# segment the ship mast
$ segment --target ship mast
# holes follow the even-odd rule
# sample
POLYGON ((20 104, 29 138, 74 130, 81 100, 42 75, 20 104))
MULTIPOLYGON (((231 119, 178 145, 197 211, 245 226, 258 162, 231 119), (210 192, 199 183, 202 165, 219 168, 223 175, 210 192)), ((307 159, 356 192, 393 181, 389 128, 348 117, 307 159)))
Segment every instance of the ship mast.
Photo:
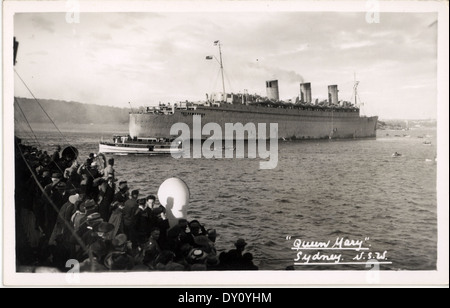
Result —
MULTIPOLYGON (((355 76, 354 79, 354 85, 353 89, 354 101, 355 107, 359 107, 358 104, 358 100, 359 96, 358 95, 357 90, 359 83, 359 81, 356 81, 356 75, 353 76, 355 76)), ((361 104, 362 106, 362 103, 361 104)))
POLYGON ((226 96, 224 80, 223 65, 222 59, 221 48, 220 41, 214 41, 215 45, 218 45, 219 49, 220 65, 222 81, 223 93, 223 98, 225 102, 226 100, 226 96))
POLYGON ((363 109, 364 104, 361 100, 359 96, 357 91, 358 89, 359 81, 356 80, 356 75, 354 72, 354 85, 353 89, 354 101, 355 107, 360 109, 361 114, 365 113, 363 111, 363 109), (359 100, 359 104, 358 102, 359 100))
POLYGON ((212 60, 213 58, 219 63, 221 72, 222 82, 223 97, 223 101, 227 101, 226 100, 225 94, 226 95, 225 89, 224 76, 223 65, 221 49, 221 45, 219 40, 215 40, 217 41, 214 41, 214 45, 219 47, 219 60, 214 56, 208 56, 207 55, 206 60, 212 60))

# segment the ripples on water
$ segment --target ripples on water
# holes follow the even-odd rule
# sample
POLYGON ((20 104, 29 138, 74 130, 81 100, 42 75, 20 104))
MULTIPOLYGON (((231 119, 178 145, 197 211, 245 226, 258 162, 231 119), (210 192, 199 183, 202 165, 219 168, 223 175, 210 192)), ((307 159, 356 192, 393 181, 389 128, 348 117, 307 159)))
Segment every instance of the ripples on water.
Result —
MULTIPOLYGON (((198 219, 208 228, 216 228, 218 233, 217 244, 219 251, 231 249, 235 240, 241 236, 249 243, 247 250, 253 253, 255 262, 262 270, 282 270, 293 264, 297 253, 290 249, 295 238, 310 241, 335 241, 337 237, 362 240, 370 236, 371 251, 388 251, 387 256, 393 265, 382 265, 380 269, 407 270, 436 270, 437 239, 436 164, 434 160, 436 153, 436 138, 431 138, 432 146, 425 146, 417 136, 426 134, 436 136, 436 130, 415 130, 409 132, 411 138, 386 136, 387 131, 379 131, 377 140, 279 142, 279 164, 274 170, 259 170, 259 159, 175 159, 169 156, 115 156, 118 178, 127 180, 131 189, 139 189, 143 195, 156 194, 160 184, 167 178, 175 176, 184 180, 190 188, 191 196, 188 213, 190 219, 198 219), (402 153, 402 157, 392 158, 391 154, 396 151, 402 153), (293 238, 286 241, 288 235, 293 238)), ((64 131, 65 138, 80 150, 80 161, 84 160, 88 153, 98 151, 99 130, 93 128, 91 132, 64 131)), ((58 134, 41 131, 37 133, 43 147, 53 144, 65 144, 58 134)), ((324 267, 312 266, 296 266, 296 270, 313 269, 339 270, 346 269, 365 270, 365 265, 341 265, 324 267)))

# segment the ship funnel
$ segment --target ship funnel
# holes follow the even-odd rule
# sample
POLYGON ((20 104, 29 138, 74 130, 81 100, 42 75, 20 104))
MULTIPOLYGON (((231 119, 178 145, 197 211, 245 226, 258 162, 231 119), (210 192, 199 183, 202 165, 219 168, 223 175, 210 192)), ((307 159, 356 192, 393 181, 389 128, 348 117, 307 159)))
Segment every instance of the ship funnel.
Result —
POLYGON ((337 85, 329 85, 328 88, 328 102, 332 104, 338 104, 338 90, 337 85))
POLYGON ((279 99, 278 80, 273 80, 269 81, 266 81, 266 87, 267 95, 268 99, 278 101, 279 99))
POLYGON ((300 86, 300 102, 303 103, 310 103, 312 102, 311 95, 311 83, 301 83, 300 86))

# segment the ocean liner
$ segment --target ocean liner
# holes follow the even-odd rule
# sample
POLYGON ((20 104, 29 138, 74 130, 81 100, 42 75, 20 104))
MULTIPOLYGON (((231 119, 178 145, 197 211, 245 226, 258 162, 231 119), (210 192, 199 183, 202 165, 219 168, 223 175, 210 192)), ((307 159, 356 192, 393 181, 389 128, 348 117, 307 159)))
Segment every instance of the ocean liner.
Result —
MULTIPOLYGON (((255 124, 262 123, 267 126, 271 123, 278 123, 278 138, 283 139, 347 139, 370 138, 376 137, 377 116, 369 117, 361 116, 357 100, 357 92, 358 82, 355 81, 353 92, 354 101, 338 101, 338 85, 328 85, 328 100, 322 101, 312 100, 310 83, 300 83, 300 94, 295 101, 284 102, 279 100, 278 80, 271 80, 266 82, 267 97, 245 93, 234 94, 225 92, 225 86, 223 80, 223 72, 222 55, 219 41, 214 41, 219 48, 220 60, 213 56, 207 56, 208 61, 215 58, 221 67, 223 92, 207 95, 205 102, 182 102, 171 104, 160 104, 154 107, 148 107, 144 110, 130 112, 129 119, 129 134, 132 139, 151 137, 171 139, 175 137, 170 132, 172 125, 176 123, 186 123, 192 132, 195 114, 199 116, 202 124, 211 123, 217 123, 225 133, 225 123, 240 123, 244 125, 251 123, 255 124)), ((229 135, 225 134, 224 139, 233 139, 237 137, 233 134, 229 135)), ((201 140, 210 137, 202 135, 201 140)), ((268 130, 266 138, 270 137, 268 130)))

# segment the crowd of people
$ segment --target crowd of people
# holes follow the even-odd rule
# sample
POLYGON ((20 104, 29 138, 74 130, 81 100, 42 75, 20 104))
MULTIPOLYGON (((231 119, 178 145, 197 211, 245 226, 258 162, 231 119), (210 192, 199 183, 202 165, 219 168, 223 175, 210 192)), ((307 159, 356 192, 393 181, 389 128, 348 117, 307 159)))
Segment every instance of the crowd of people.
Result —
MULTIPOLYGON (((16 252, 18 271, 25 267, 51 267, 61 271, 67 271, 66 264, 67 260, 76 259, 80 264, 80 271, 187 271, 222 270, 257 270, 258 268, 253 262, 253 255, 245 250, 247 244, 244 239, 238 239, 231 250, 218 253, 216 247, 216 229, 208 229, 198 220, 179 219, 176 225, 170 226, 166 214, 166 208, 160 205, 155 195, 141 196, 139 189, 130 189, 126 180, 117 180, 113 158, 107 159, 107 166, 100 166, 96 155, 91 153, 81 165, 77 160, 77 154, 61 152, 61 148, 57 146, 51 155, 32 146, 22 144, 20 140, 16 140, 15 173, 16 252)), ((100 161, 106 161, 104 155, 100 161)))

